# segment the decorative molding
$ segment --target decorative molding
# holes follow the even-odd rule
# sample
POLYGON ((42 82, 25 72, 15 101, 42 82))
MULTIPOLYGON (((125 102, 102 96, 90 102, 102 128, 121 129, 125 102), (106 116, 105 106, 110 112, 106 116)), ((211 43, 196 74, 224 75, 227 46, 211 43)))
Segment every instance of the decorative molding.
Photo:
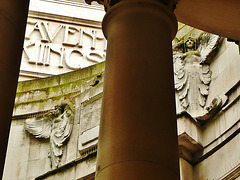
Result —
POLYGON ((92 153, 97 151, 98 143, 99 127, 99 126, 100 125, 96 126, 83 132, 80 136, 79 139, 78 149, 81 156, 85 156, 92 153))
POLYGON ((202 145, 194 139, 188 134, 185 132, 179 135, 178 136, 178 142, 179 146, 180 146, 184 147, 187 151, 194 154, 194 153, 198 152, 198 151, 203 149, 202 145))
MULTIPOLYGON (((105 9, 105 11, 107 11, 112 7, 118 3, 122 1, 123 0, 86 0, 84 1, 88 4, 91 4, 92 2, 96 2, 102 5, 104 5, 105 9)), ((178 0, 153 0, 151 1, 156 1, 163 4, 164 5, 165 5, 171 9, 173 11, 176 7, 177 2, 178 4, 178 0)), ((144 0, 142 0, 137 1, 140 2, 144 0)))
POLYGON ((84 0, 40 0, 42 1, 54 3, 60 4, 73 6, 80 7, 88 8, 93 9, 103 10, 102 6, 101 6, 96 3, 92 4, 92 6, 86 5, 86 4, 84 0))
POLYGON ((71 134, 73 125, 75 111, 73 107, 72 102, 66 101, 54 107, 56 108, 46 113, 41 117, 37 117, 28 119, 25 122, 25 129, 30 133, 36 138, 40 138, 49 139, 50 143, 50 149, 49 156, 51 160, 51 165, 53 168, 57 168, 59 166, 60 160, 63 154, 63 152, 62 148, 69 138, 71 134))
POLYGON ((217 179, 220 180, 234 180, 239 177, 240 177, 240 162, 237 166, 232 169, 227 173, 221 177, 217 179))
POLYGON ((45 114, 50 111, 53 111, 55 109, 49 109, 51 110, 42 111, 34 113, 23 114, 19 115, 14 115, 12 118, 12 120, 27 119, 37 117, 41 117, 45 114))
POLYGON ((85 156, 91 154, 95 152, 97 152, 98 144, 97 146, 97 142, 96 144, 91 146, 88 148, 84 149, 80 151, 79 152, 81 156, 85 156))
POLYGON ((45 73, 37 72, 30 71, 24 70, 20 70, 20 71, 19 75, 22 76, 33 78, 44 78, 54 75, 54 74, 45 73))
POLYGON ((237 121, 237 122, 223 133, 217 137, 212 141, 208 144, 203 147, 203 149, 202 153, 199 154, 195 153, 193 161, 194 161, 194 165, 199 163, 203 161, 209 157, 225 145, 240 133, 240 120, 237 121))
POLYGON ((73 24, 80 25, 88 26, 94 28, 101 28, 101 23, 100 21, 96 21, 90 20, 74 17, 74 18, 72 17, 60 15, 48 13, 41 12, 30 10, 29 9, 29 13, 28 17, 32 18, 36 18, 41 19, 60 22, 65 23, 69 23, 73 24))
MULTIPOLYGON (((73 167, 75 167, 82 162, 92 159, 94 158, 95 159, 97 154, 96 152, 85 156, 78 158, 55 169, 51 170, 35 178, 35 180, 42 180, 48 177, 53 176, 56 174, 63 172, 73 167)), ((91 179, 87 179, 91 177, 95 177, 93 176, 95 173, 89 174, 89 175, 83 177, 83 180, 85 180, 84 178, 87 178, 86 180, 91 180, 91 179)), ((80 180, 82 180, 82 178, 80 178, 80 180)))

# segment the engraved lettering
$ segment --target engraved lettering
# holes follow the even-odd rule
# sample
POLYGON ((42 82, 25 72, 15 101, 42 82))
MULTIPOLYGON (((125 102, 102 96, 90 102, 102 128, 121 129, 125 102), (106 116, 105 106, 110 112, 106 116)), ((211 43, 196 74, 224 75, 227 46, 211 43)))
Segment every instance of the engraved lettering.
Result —
POLYGON ((63 68, 63 60, 64 52, 65 48, 61 47, 59 48, 55 48, 51 46, 47 46, 47 59, 45 63, 45 66, 49 66, 50 64, 50 58, 51 52, 53 52, 60 55, 60 61, 58 66, 59 68, 63 68))
POLYGON ((28 21, 28 24, 33 24, 34 26, 26 36, 26 39, 30 39, 30 36, 35 30, 39 32, 41 36, 41 41, 44 42, 49 42, 49 41, 46 37, 42 27, 41 24, 41 22, 39 21, 35 22, 31 21, 28 21))
POLYGON ((91 49, 94 50, 95 48, 96 32, 96 30, 92 30, 92 32, 90 33, 86 31, 84 31, 82 32, 92 38, 92 40, 91 49))
POLYGON ((38 65, 43 65, 44 59, 45 49, 46 45, 42 44, 40 44, 40 53, 39 58, 37 62, 38 65))
POLYGON ((42 22, 42 24, 43 24, 48 37, 50 41, 50 42, 54 42, 53 41, 57 35, 63 27, 63 25, 59 25, 56 31, 53 35, 50 33, 49 28, 48 22, 42 22))
POLYGON ((80 30, 80 37, 78 45, 79 48, 82 48, 83 46, 83 31, 84 31, 81 27, 80 30))
POLYGON ((24 43, 24 47, 23 50, 25 53, 28 59, 28 63, 33 64, 35 64, 37 62, 33 60, 32 59, 30 56, 28 48, 36 45, 34 44, 36 43, 31 43, 30 41, 30 44, 26 45, 24 43))
POLYGON ((69 71, 67 69, 72 69, 74 70, 82 68, 92 64, 101 62, 105 59, 106 55, 107 42, 102 34, 99 29, 91 29, 87 27, 60 24, 56 22, 52 22, 31 20, 31 17, 28 21, 28 25, 25 38, 26 40, 23 50, 25 57, 27 63, 32 64, 48 66, 56 66, 59 68, 67 68, 66 70, 60 71, 63 72, 69 71))
POLYGON ((101 62, 105 54, 106 53, 93 52, 91 52, 87 54, 86 57, 89 61, 91 61, 95 63, 97 63, 101 62))
POLYGON ((72 43, 74 42, 69 42, 69 34, 73 35, 74 34, 79 31, 79 29, 73 26, 65 26, 65 30, 64 41, 62 44, 68 46, 72 46, 72 47, 76 46, 78 42, 72 43))
POLYGON ((75 70, 80 69, 81 69, 81 67, 80 63, 77 65, 75 65, 71 64, 70 60, 72 52, 73 53, 74 52, 80 54, 80 56, 83 56, 83 54, 80 50, 76 49, 73 49, 69 50, 66 54, 66 63, 68 67, 75 70))

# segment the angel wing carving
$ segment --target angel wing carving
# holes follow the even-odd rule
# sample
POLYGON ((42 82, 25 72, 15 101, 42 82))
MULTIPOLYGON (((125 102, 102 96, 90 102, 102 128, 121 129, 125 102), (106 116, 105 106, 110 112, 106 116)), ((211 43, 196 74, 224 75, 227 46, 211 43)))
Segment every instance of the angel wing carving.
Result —
POLYGON ((183 109, 187 111, 194 117, 200 116, 205 112, 204 107, 205 107, 209 89, 209 85, 211 81, 211 72, 209 66, 206 61, 210 62, 219 45, 221 39, 219 36, 207 33, 203 33, 200 39, 200 44, 196 43, 199 42, 190 37, 184 42, 180 42, 177 47, 174 47, 175 52, 173 57, 174 63, 174 70, 175 88, 180 104, 183 109))
POLYGON ((200 39, 199 47, 198 48, 199 53, 200 51, 201 57, 201 63, 211 63, 211 62, 213 58, 216 54, 223 39, 220 36, 209 33, 203 33, 200 39))
POLYGON ((52 167, 55 168, 59 166, 61 156, 62 156, 63 152, 62 148, 64 144, 65 143, 66 143, 70 136, 71 135, 74 117, 75 112, 71 103, 67 102, 68 103, 65 102, 60 105, 55 106, 55 109, 50 111, 42 116, 37 118, 27 119, 25 122, 25 128, 26 130, 37 138, 42 138, 49 139, 50 141, 50 153, 49 153, 51 160, 52 167))

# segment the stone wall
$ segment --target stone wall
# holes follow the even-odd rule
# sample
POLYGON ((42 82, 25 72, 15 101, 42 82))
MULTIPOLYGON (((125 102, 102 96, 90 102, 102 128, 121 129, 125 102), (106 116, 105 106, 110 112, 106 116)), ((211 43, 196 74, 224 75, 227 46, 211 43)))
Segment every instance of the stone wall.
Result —
MULTIPOLYGON (((16 97, 3 179, 7 180, 54 179, 77 179, 81 180, 94 179, 100 115, 103 89, 104 63, 97 64, 89 63, 91 66, 71 72, 71 64, 61 69, 61 73, 68 73, 41 79, 19 82, 16 97), (63 107, 64 102, 74 109, 73 123, 67 116, 68 110, 64 107, 61 113, 57 114, 57 107, 63 107), (61 149, 54 146, 59 137, 62 142, 61 149), (56 151, 63 150, 61 155, 56 156, 56 151), (62 131, 64 136, 58 134, 62 131), (62 125, 64 131, 60 130, 62 125)), ((216 36, 210 36, 211 41, 204 39, 205 33, 186 25, 179 23, 179 30, 173 42, 176 97, 177 121, 178 125, 180 165, 181 179, 186 180, 192 179, 197 180, 204 179, 236 179, 240 177, 239 167, 240 161, 239 149, 240 105, 240 58, 238 46, 222 38, 216 47, 211 45, 217 42, 216 36), (198 44, 193 47, 191 52, 186 50, 186 41, 191 38, 198 44), (201 45, 211 56, 204 54, 201 45), (186 94, 183 87, 188 87, 186 94), (188 84, 190 78, 195 79, 188 84), (183 81, 180 80, 185 77, 189 77, 183 81), (201 97, 201 103, 198 102, 201 97)), ((104 12, 97 4, 89 7, 81 1, 54 1, 36 0, 31 2, 29 21, 42 20, 41 24, 55 22, 56 27, 65 21, 65 28, 73 24, 78 28, 86 26, 100 30, 100 22, 104 12), (81 11, 79 17, 73 17, 71 12, 77 13, 80 7, 81 11), (56 11, 52 13, 49 4, 54 5, 56 11), (72 12, 61 10, 71 8, 72 12)), ((23 78, 48 76, 49 66, 44 62, 37 61, 31 64, 25 54, 21 74, 23 78), (37 71, 29 71, 23 67, 31 67, 37 71), (43 75, 40 70, 44 69, 43 75)), ((43 42, 37 29, 37 40, 50 48, 49 42, 43 42)), ((90 40, 86 45, 90 51, 95 51, 90 40)), ((66 48, 71 48, 68 43, 66 48)))
MULTIPOLYGON (((56 171, 61 172, 71 179, 78 179, 94 172, 95 170, 96 142, 94 146, 90 144, 97 140, 97 135, 93 136, 85 133, 97 127, 99 123, 101 103, 101 96, 103 89, 104 62, 88 68, 61 75, 52 77, 21 82, 19 83, 16 98, 14 112, 9 139, 8 150, 5 167, 4 175, 3 179, 10 180, 22 179, 23 180, 36 178, 46 173, 45 177, 53 175, 56 171), (75 110, 75 114, 71 133, 69 139, 65 141, 62 147, 63 152, 58 165, 53 167, 53 157, 51 157, 51 138, 37 137, 27 131, 26 125, 29 120, 35 122, 39 119, 45 126, 51 119, 44 119, 48 113, 53 111, 54 107, 69 100, 75 110)), ((54 118, 50 127, 52 134, 55 121, 54 118)), ((43 127, 36 124, 32 124, 39 128, 43 131, 43 127)), ((65 176, 60 173, 56 175, 61 177, 62 180, 65 176)))

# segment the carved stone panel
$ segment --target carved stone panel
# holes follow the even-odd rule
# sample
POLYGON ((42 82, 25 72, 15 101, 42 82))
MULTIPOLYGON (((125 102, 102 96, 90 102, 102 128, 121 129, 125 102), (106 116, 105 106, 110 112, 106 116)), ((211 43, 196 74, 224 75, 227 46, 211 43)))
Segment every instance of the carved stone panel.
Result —
POLYGON ((25 122, 25 129, 30 133, 36 138, 40 138, 49 139, 50 147, 50 149, 49 156, 51 160, 51 164, 52 168, 57 168, 59 165, 63 152, 62 148, 67 142, 70 137, 72 131, 75 111, 71 102, 64 102, 59 105, 55 106, 55 109, 48 112, 41 116, 28 119, 25 122))
POLYGON ((38 73, 43 76, 46 76, 60 74, 84 68, 95 64, 104 61, 106 56, 106 48, 107 42, 104 37, 100 28, 88 25, 88 26, 80 22, 73 24, 66 22, 58 22, 47 19, 40 19, 33 17, 29 17, 27 21, 25 40, 23 51, 21 67, 20 69, 22 73, 28 74, 29 73, 34 74, 34 72, 38 73))
POLYGON ((80 136, 79 138, 78 149, 82 157, 83 156, 89 154, 96 151, 97 149, 98 138, 99 130, 99 126, 101 113, 102 95, 103 94, 99 94, 99 95, 93 97, 88 100, 84 101, 81 106, 80 128, 80 136))
POLYGON ((209 87, 211 80, 211 73, 209 65, 215 53, 219 46, 221 39, 219 36, 207 33, 203 33, 198 39, 194 39, 189 37, 184 41, 180 41, 174 48, 174 53, 173 57, 174 61, 174 69, 175 87, 177 99, 177 103, 180 106, 176 109, 179 114, 183 111, 187 111, 192 117, 196 118, 204 116, 209 112, 206 109, 206 102, 208 95, 209 87))

